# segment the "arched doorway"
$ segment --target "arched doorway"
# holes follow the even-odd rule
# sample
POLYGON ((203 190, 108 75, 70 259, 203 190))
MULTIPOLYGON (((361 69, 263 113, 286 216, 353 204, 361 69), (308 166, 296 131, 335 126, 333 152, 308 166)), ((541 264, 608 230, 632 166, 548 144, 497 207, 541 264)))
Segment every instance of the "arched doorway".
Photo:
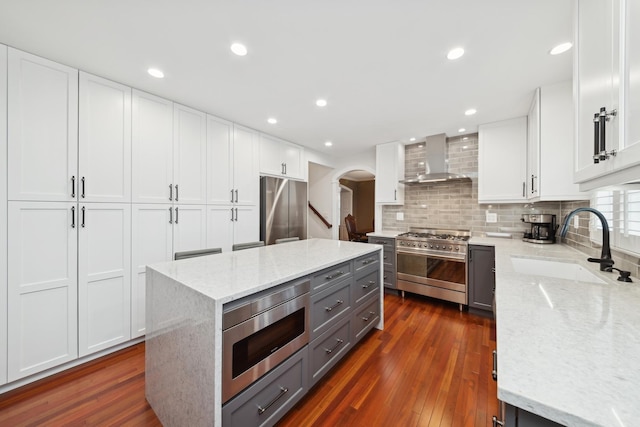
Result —
POLYGON ((334 223, 340 225, 334 232, 334 239, 349 240, 344 223, 344 218, 349 214, 355 217, 358 231, 367 233, 375 230, 375 176, 373 170, 355 169, 356 168, 346 171, 340 171, 334 175, 334 184, 336 200, 334 212, 334 223))

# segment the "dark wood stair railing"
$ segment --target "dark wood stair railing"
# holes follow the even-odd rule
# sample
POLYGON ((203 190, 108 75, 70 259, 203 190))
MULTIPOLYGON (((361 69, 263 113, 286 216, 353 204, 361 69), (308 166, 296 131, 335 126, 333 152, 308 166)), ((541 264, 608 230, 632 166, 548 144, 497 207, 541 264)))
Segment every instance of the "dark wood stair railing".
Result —
POLYGON ((309 201, 308 204, 308 205, 314 214, 316 214, 325 225, 328 229, 332 228, 332 224, 329 223, 319 212, 309 201))

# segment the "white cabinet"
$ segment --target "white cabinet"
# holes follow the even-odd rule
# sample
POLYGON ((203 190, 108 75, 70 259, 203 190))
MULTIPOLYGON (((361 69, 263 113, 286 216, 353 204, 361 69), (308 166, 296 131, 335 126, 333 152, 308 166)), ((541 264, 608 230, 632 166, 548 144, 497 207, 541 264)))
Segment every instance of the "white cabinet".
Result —
POLYGON ((206 228, 207 222, 206 218, 207 210, 205 205, 180 205, 174 207, 173 226, 173 252, 202 249, 206 248, 206 228))
POLYGON ((405 152, 404 145, 399 142, 381 144, 376 146, 376 168, 375 191, 375 201, 377 204, 390 205, 404 205, 404 184, 399 183, 400 180, 404 180, 404 174, 405 152))
POLYGON ((637 117, 639 112, 638 85, 634 77, 639 70, 640 37, 634 25, 640 18, 640 8, 636 2, 615 0, 608 2, 593 0, 579 0, 575 2, 576 28, 576 44, 574 62, 574 77, 576 98, 575 181, 580 183, 580 189, 585 190, 637 181, 640 171, 640 135, 637 117), (595 160, 593 155, 604 150, 610 155, 607 159, 604 155, 595 160), (603 118, 598 125, 594 125, 594 118, 600 114, 603 118))
POLYGON ((257 206, 233 206, 211 205, 207 207, 207 247, 212 248, 221 248, 223 252, 231 251, 233 244, 259 241, 259 210, 257 206))
POLYGON ((258 133, 252 130, 238 125, 234 125, 233 150, 233 178, 235 203, 242 205, 259 205, 259 179, 258 156, 258 133))
POLYGON ((79 162, 78 169, 79 181, 78 186, 79 200, 89 202, 131 202, 131 88, 114 82, 82 72, 80 72, 79 81, 79 162))
POLYGON ((527 198, 534 199, 540 197, 540 147, 541 141, 540 128, 541 116, 540 107, 540 87, 534 91, 534 96, 532 100, 527 118, 527 176, 527 198))
POLYGON ((303 163, 303 149, 299 146, 290 143, 265 134, 261 134, 259 150, 260 152, 260 174, 279 176, 297 179, 305 179, 303 163))
MULTIPOLYGON (((7 47, 4 45, 0 45, 0 170, 6 171, 7 169, 7 99, 7 47)), ((4 272, 0 276, 0 348, 7 349, 7 245, 3 243, 0 247, 0 272, 4 272)), ((6 173, 0 173, 0 242, 7 242, 7 178, 6 173)), ((7 383, 7 351, 0 351, 0 385, 7 383)))
POLYGON ((80 203, 78 214, 78 338, 79 356, 81 357, 126 341, 130 338, 131 301, 131 204, 93 203, 80 203))
POLYGON ((180 204, 205 204, 207 196, 207 160, 206 149, 207 145, 206 130, 206 114, 178 104, 174 104, 174 133, 173 142, 174 146, 173 167, 174 201, 180 204))
POLYGON ((527 140, 527 117, 518 118, 480 125, 479 130, 478 188, 478 203, 496 203, 513 202, 526 200, 527 140))
POLYGON ((8 380, 13 381, 77 358, 77 323, 78 319, 77 298, 77 250, 78 212, 76 203, 62 202, 9 202, 8 215, 8 240, 9 244, 8 267, 8 380))
POLYGON ((233 123, 207 115, 207 122, 207 204, 231 204, 234 200, 234 191, 232 163, 233 163, 233 123))
POLYGON ((74 69, 9 47, 8 52, 8 159, 8 200, 55 201, 70 201, 76 198, 78 186, 77 172, 78 128, 78 72, 74 69))
POLYGON ((170 203, 173 199, 173 102, 133 89, 132 94, 132 199, 134 203, 170 203))

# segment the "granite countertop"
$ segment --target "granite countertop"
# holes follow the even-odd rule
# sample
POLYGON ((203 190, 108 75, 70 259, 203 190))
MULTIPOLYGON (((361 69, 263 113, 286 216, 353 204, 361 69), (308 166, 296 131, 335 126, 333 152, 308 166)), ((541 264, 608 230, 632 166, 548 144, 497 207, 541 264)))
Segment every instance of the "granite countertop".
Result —
POLYGON ((151 265, 150 268, 187 286, 220 303, 225 303, 260 291, 322 269, 337 263, 375 252, 382 249, 381 245, 322 239, 308 239, 263 247, 151 265))
POLYGON ((599 265, 585 261, 588 256, 562 244, 540 245, 509 239, 474 237, 468 243, 496 246, 496 286, 498 373, 498 399, 567 426, 634 426, 640 418, 640 280, 635 277, 633 283, 617 282, 617 273, 599 272, 599 265), (575 262, 606 282, 602 284, 550 278, 545 276, 519 273, 515 271, 511 257, 520 257, 575 262))

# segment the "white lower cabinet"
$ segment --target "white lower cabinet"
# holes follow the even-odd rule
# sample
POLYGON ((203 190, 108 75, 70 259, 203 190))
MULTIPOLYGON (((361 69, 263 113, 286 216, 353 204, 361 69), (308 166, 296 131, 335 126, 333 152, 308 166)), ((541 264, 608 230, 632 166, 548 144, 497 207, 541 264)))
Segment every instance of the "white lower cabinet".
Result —
POLYGON ((206 247, 213 248, 221 248, 223 252, 231 251, 234 244, 251 242, 259 240, 259 210, 257 206, 219 205, 207 205, 207 232, 206 247))
MULTIPOLYGON (((7 171, 7 85, 2 83, 7 81, 7 47, 4 45, 0 45, 0 170, 7 171)), ((4 273, 0 277, 0 348, 7 349, 7 343, 7 245, 3 243, 0 247, 0 271, 4 273)), ((4 173, 0 175, 0 242, 7 242, 7 177, 4 173)), ((7 383, 7 351, 0 351, 0 385, 7 383)))
POLYGON ((79 356, 81 357, 126 341, 130 339, 131 299, 131 204, 122 204, 87 203, 80 204, 78 238, 79 243, 78 264, 78 336, 79 356))
POLYGON ((78 212, 76 203, 62 202, 9 202, 8 213, 8 241, 10 249, 8 255, 8 381, 13 381, 75 359, 78 355, 77 336, 77 252, 78 212))
POLYGON ((131 271, 132 282, 131 289, 131 338, 136 338, 145 334, 145 295, 146 265, 171 261, 176 251, 204 249, 206 245, 206 205, 184 205, 174 206, 170 204, 134 204, 132 208, 132 252, 131 271))

